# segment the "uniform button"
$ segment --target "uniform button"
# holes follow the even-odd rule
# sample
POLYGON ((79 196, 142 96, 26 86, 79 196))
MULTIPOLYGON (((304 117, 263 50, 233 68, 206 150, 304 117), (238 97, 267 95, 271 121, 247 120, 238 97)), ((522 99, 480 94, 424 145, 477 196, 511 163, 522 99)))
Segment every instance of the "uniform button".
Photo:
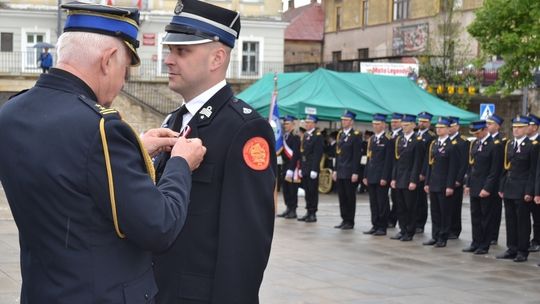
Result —
POLYGON ((155 263, 153 262, 151 262, 151 266, 154 267, 155 263))
POLYGON ((144 296, 147 301, 149 298, 148 292, 147 294, 146 292, 144 296))

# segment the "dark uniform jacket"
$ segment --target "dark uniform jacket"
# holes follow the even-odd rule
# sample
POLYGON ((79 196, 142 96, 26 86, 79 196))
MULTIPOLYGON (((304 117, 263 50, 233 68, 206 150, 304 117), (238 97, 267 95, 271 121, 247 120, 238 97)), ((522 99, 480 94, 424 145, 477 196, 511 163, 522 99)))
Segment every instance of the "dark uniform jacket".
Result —
POLYGON ((341 130, 338 134, 336 140, 336 163, 337 179, 351 179, 353 174, 359 174, 360 168, 361 150, 362 140, 360 132, 350 129, 347 135, 341 130))
POLYGON ((437 138, 436 134, 433 131, 429 130, 422 134, 418 133, 417 139, 423 143, 424 144, 424 148, 426 155, 424 155, 424 161, 422 165, 421 175, 426 176, 427 172, 428 165, 428 155, 427 155, 431 142, 437 138))
MULTIPOLYGON (((159 288, 158 303, 258 303, 258 292, 269 256, 274 227, 274 191, 276 183, 277 171, 274 134, 267 120, 262 117, 246 103, 234 97, 231 88, 227 85, 210 98, 188 124, 192 130, 187 137, 199 137, 207 149, 204 160, 191 176, 193 181, 187 218, 184 228, 171 248, 155 257, 155 273, 159 288)), ((163 154, 155 161, 159 168, 167 155, 163 154)), ((178 110, 168 120, 167 125, 172 126, 178 110)))
POLYGON ((522 199, 526 195, 534 196, 534 185, 536 172, 535 171, 537 164, 539 149, 538 141, 532 141, 526 137, 519 146, 515 148, 513 147, 515 139, 506 141, 503 160, 504 169, 499 191, 504 193, 504 198, 513 199, 522 199))
POLYGON ((368 159, 364 173, 364 178, 367 178, 369 184, 379 184, 381 180, 386 180, 389 184, 390 182, 392 171, 392 166, 393 150, 391 134, 387 132, 382 134, 378 140, 375 134, 371 137, 368 143, 368 159))
POLYGON ((314 171, 318 173, 320 170, 320 162, 323 154, 324 144, 323 138, 320 132, 316 129, 312 131, 312 134, 305 132, 301 141, 301 166, 302 176, 305 178, 310 176, 310 172, 314 171))
POLYGON ((189 168, 185 160, 178 157, 172 158, 156 188, 148 174, 136 136, 129 126, 113 110, 100 113, 95 105, 96 96, 83 81, 71 74, 59 69, 52 69, 50 74, 42 74, 33 88, 11 99, 0 109, 0 141, 3 147, 0 162, 0 176, 19 232, 22 281, 21 303, 145 303, 152 300, 157 292, 151 265, 153 251, 164 250, 174 241, 182 226, 186 213, 191 180, 189 168), (104 154, 99 128, 101 116, 107 117, 104 126, 106 134, 114 184, 115 202, 119 229, 126 238, 121 238, 115 233, 104 154))
POLYGON ((437 138, 433 140, 428 151, 428 166, 425 185, 429 186, 429 192, 444 192, 446 188, 454 188, 459 168, 459 157, 457 144, 453 144, 449 137, 440 146, 437 138))
POLYGON ((459 169, 457 175, 457 182, 462 186, 465 182, 465 176, 467 172, 468 166, 468 162, 469 148, 470 144, 469 141, 458 133, 452 140, 452 144, 457 146, 459 157, 459 169))
POLYGON ((292 151, 292 155, 290 158, 285 151, 285 147, 281 153, 283 164, 284 174, 288 170, 295 170, 301 157, 300 152, 300 137, 291 132, 284 134, 284 139, 287 145, 292 151))
POLYGON ((418 140, 418 137, 412 134, 408 141, 403 134, 396 138, 394 144, 394 163, 392 173, 392 180, 396 180, 396 187, 400 189, 408 189, 409 183, 419 183, 419 177, 423 162, 424 154, 424 144, 418 140))
POLYGON ((490 193, 490 196, 496 196, 499 185, 499 180, 502 170, 503 146, 499 139, 494 139, 490 136, 482 143, 478 139, 470 143, 470 146, 468 159, 469 167, 467 177, 466 186, 470 188, 470 197, 478 197, 482 189, 490 193))

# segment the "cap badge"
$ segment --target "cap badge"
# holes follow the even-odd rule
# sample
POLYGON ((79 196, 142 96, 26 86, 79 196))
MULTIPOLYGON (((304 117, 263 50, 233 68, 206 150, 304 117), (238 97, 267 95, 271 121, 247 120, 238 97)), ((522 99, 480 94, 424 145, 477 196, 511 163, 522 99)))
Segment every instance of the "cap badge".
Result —
POLYGON ((178 0, 176 5, 174 9, 174 13, 177 15, 179 15, 182 11, 184 7, 184 3, 183 5, 182 0, 178 0))
POLYGON ((246 108, 244 106, 243 111, 244 114, 248 114, 252 113, 252 109, 246 108))
POLYGON ((207 106, 209 107, 203 108, 201 109, 200 114, 201 114, 200 118, 203 119, 204 119, 205 115, 207 118, 210 117, 212 114, 212 106, 207 106))

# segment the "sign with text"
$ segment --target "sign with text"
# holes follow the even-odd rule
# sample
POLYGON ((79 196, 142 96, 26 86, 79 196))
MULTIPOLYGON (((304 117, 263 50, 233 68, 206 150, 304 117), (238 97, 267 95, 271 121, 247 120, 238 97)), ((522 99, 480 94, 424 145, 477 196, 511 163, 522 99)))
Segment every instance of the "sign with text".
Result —
POLYGON ((360 62, 360 69, 361 73, 365 73, 382 75, 407 77, 414 73, 418 75, 419 68, 419 64, 392 63, 364 62, 360 62))

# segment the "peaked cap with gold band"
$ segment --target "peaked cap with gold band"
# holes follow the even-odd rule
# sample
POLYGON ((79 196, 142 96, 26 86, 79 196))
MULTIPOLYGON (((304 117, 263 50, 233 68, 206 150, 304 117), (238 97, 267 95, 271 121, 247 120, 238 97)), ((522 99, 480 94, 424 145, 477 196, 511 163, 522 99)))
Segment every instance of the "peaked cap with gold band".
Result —
POLYGON ((140 64, 140 59, 136 50, 139 46, 139 42, 137 38, 139 27, 139 12, 137 8, 121 7, 93 4, 76 1, 60 5, 62 8, 67 10, 67 17, 64 28, 64 32, 91 32, 116 37, 122 40, 130 51, 132 55, 131 65, 136 66, 140 64))
POLYGON ((165 29, 167 33, 164 38, 162 43, 166 45, 187 45, 209 43, 207 42, 218 41, 234 49, 235 41, 239 36, 240 30, 240 13, 204 2, 196 0, 179 0, 174 11, 175 15, 170 23, 165 29))

